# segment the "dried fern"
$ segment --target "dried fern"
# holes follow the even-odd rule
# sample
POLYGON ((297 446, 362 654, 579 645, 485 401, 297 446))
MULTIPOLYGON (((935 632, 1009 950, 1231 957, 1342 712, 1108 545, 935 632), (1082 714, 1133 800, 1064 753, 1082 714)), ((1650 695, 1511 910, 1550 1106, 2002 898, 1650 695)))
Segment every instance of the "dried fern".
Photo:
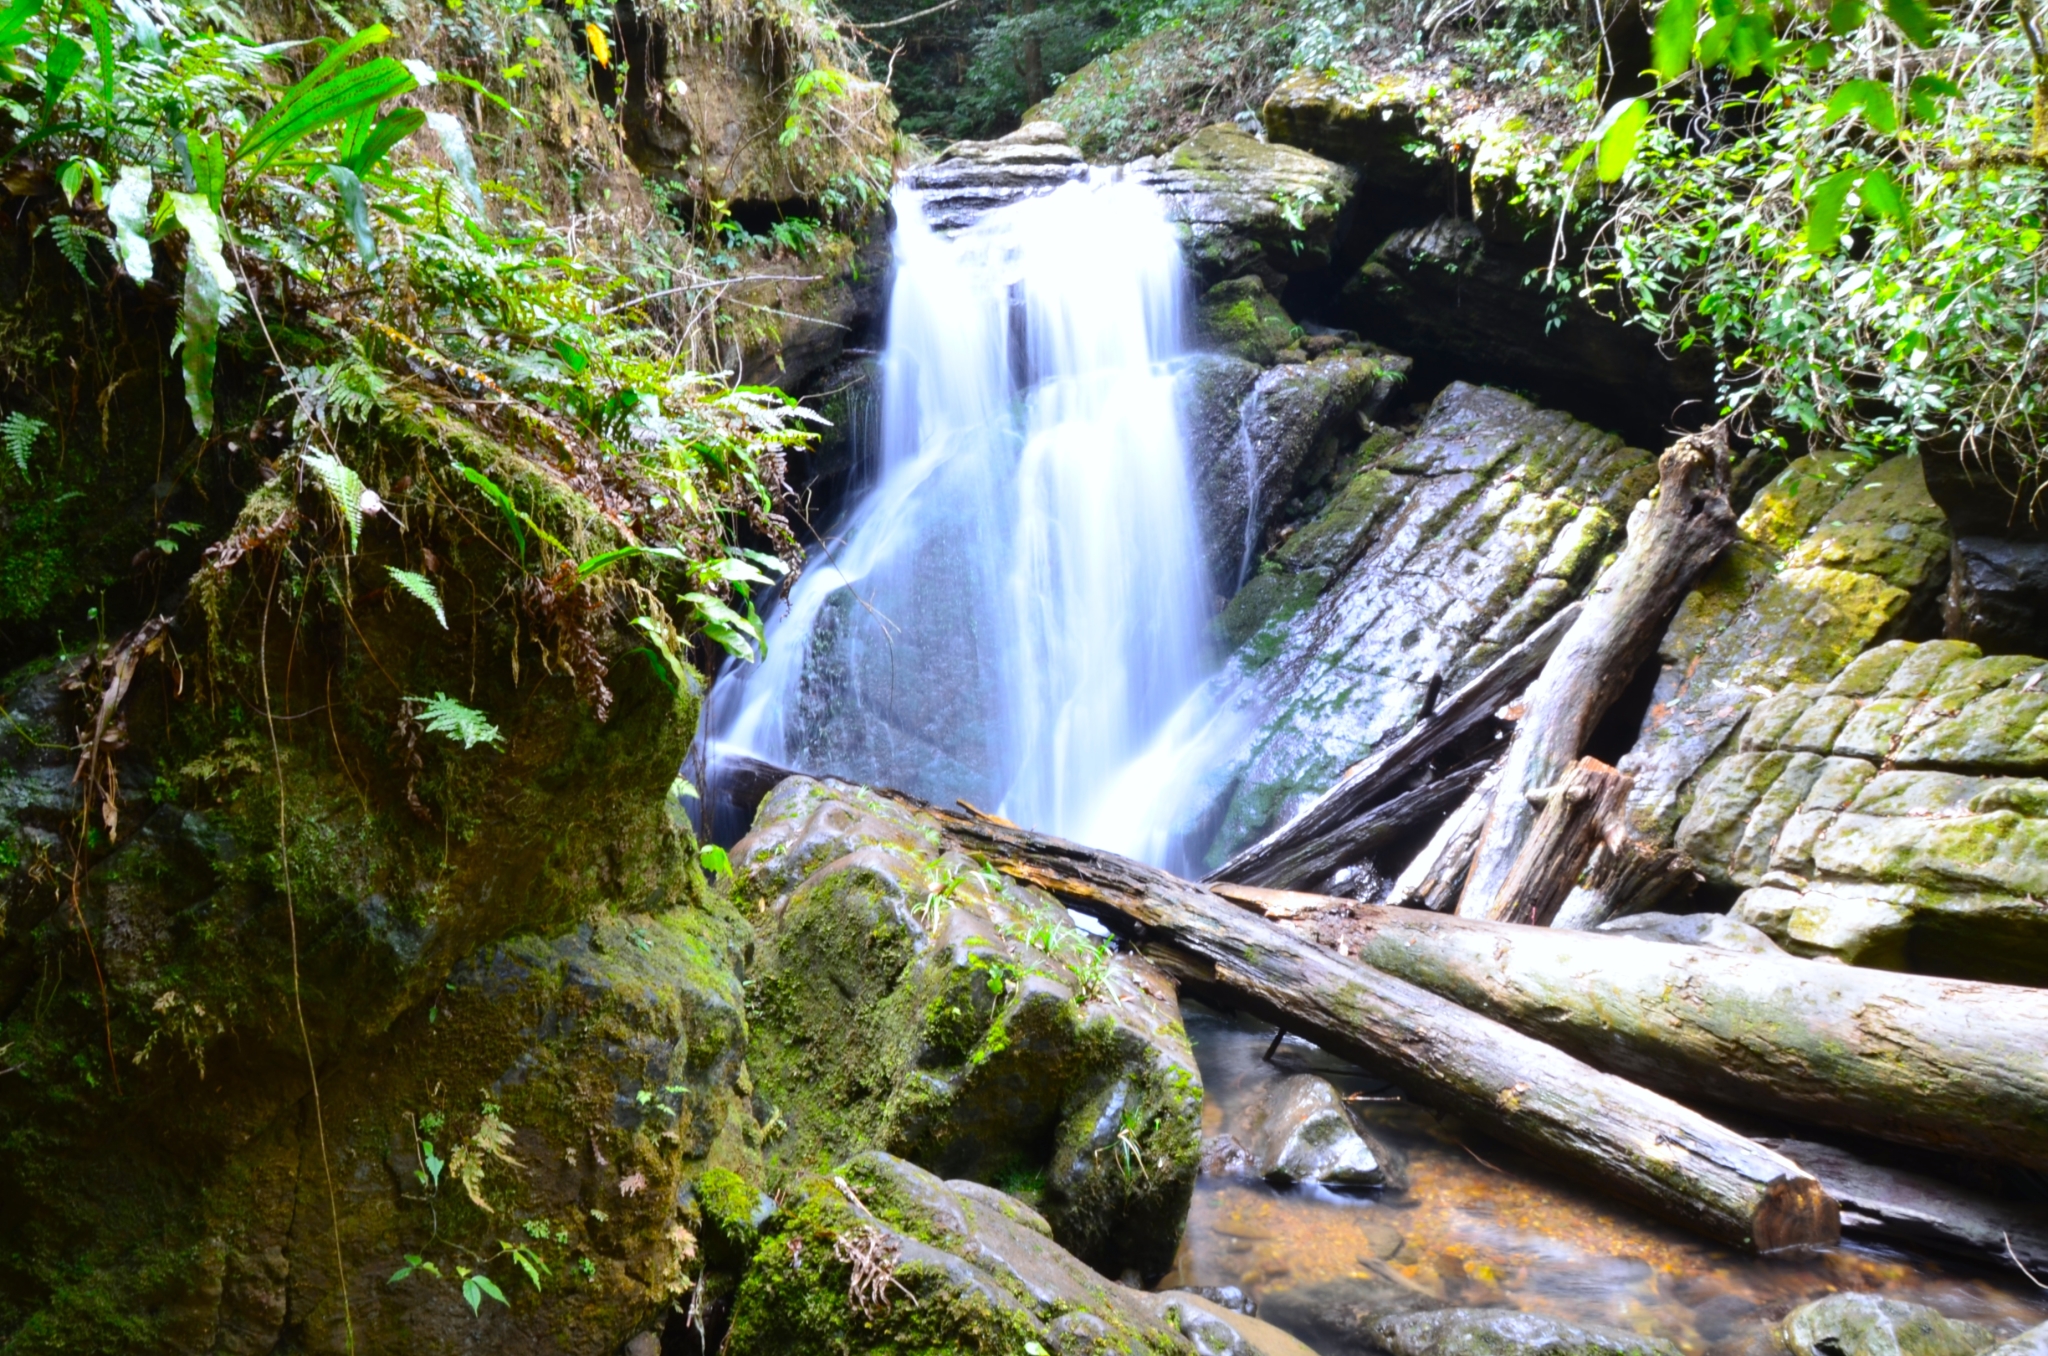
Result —
POLYGON ((438 691, 433 698, 413 697, 406 699, 418 707, 418 719, 426 730, 461 742, 466 750, 480 743, 496 746, 502 743, 501 732, 481 713, 438 691))
POLYGON ((429 607, 444 630, 449 628, 442 601, 435 585, 425 576, 416 572, 394 567, 387 567, 389 575, 405 591, 429 607))

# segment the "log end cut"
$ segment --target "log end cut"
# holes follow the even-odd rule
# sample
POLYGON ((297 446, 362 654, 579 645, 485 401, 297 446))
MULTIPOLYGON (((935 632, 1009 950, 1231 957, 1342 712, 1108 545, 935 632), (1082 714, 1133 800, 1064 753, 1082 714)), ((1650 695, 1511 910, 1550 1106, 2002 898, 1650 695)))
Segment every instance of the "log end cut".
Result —
POLYGON ((1841 1239, 1840 1204, 1813 1175, 1802 1173, 1779 1178, 1767 1187, 1755 1213, 1753 1224, 1753 1248, 1764 1253, 1797 1246, 1834 1247, 1841 1239))

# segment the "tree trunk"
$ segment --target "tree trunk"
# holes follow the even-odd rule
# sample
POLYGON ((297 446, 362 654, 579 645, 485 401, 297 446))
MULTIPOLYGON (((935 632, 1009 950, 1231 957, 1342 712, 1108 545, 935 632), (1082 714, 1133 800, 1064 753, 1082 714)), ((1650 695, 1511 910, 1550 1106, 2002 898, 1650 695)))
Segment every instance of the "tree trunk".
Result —
POLYGON ((1554 928, 1589 930, 1616 916, 1654 911, 1684 899, 1702 879, 1693 860, 1682 852, 1661 846, 1628 832, 1624 823, 1620 832, 1597 849, 1580 885, 1570 893, 1549 924, 1554 928))
POLYGON ((1568 634, 1558 643, 1524 701, 1526 709, 1511 740, 1501 785, 1457 909, 1462 916, 1496 918, 1512 903, 1502 892, 1537 818, 1528 793, 1558 784, 1611 704, 1650 653, 1692 582, 1735 538, 1735 516, 1727 501, 1725 435, 1684 438, 1661 456, 1658 496, 1632 515, 1626 547, 1598 581, 1568 634))
POLYGON ((1334 843, 1346 841, 1356 823, 1437 756, 1490 719, 1532 680, 1581 614, 1581 604, 1573 603, 1504 654, 1394 742, 1364 760, 1294 818, 1258 842, 1240 851, 1208 878, 1283 888, 1311 888, 1334 843))
POLYGON ((1548 926, 1597 849, 1605 844, 1617 828, 1632 779, 1606 764, 1588 756, 1573 764, 1559 784, 1540 794, 1546 802, 1502 888, 1500 913, 1504 921, 1548 926))
POLYGON ((1400 1083, 1415 1098, 1447 1110, 1591 1185, 1620 1195, 1714 1239, 1761 1250, 1837 1239, 1840 1211, 1811 1174, 1697 1113, 1381 972, 1346 961, 1232 905, 1212 892, 1122 858, 980 818, 925 807, 962 845, 1004 873, 1046 890, 1136 941, 1190 989, 1256 1013, 1400 1083))
POLYGON ((1437 832, 1397 878, 1386 900, 1388 906, 1418 908, 1439 912, 1454 908, 1501 777, 1502 765, 1496 761, 1458 809, 1444 821, 1437 832))
MULTIPOLYGON (((1357 906, 1332 899, 1357 915, 1350 940, 1360 961, 1672 1095, 1700 1098, 1911 1145, 1970 1153, 2048 1169, 2048 990, 1863 969, 1791 957, 1726 952, 1596 932, 1576 932, 1357 906)), ((1217 890, 1262 911, 1270 900, 1296 915, 1307 910, 1302 895, 1221 885, 1217 890)))

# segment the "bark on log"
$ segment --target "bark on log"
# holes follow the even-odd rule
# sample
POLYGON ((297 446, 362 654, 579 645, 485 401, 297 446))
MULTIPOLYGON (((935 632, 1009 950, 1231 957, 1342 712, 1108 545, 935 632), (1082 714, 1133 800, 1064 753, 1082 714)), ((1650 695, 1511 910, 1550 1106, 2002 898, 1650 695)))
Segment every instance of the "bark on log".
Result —
MULTIPOLYGON (((1499 918, 1507 903, 1501 892, 1537 818, 1527 793, 1559 782, 1610 706, 1654 648, 1666 624, 1695 579, 1736 537, 1735 516, 1727 501, 1725 435, 1682 439, 1661 457, 1658 497, 1632 516, 1625 549, 1597 581, 1573 627, 1553 651, 1525 700, 1526 710, 1510 743, 1502 784, 1458 905, 1460 915, 1499 918)), ((1247 884, 1272 884, 1268 879, 1246 879, 1247 884)), ((1227 870, 1211 878, 1232 879, 1227 870)))
POLYGON ((1561 782, 1541 793, 1546 801, 1502 887, 1497 912, 1504 921, 1548 926, 1598 848, 1615 838, 1632 778, 1590 756, 1571 764, 1561 782))
POLYGON ((1388 906, 1418 908, 1439 912, 1450 910, 1456 903, 1500 778, 1502 763, 1495 762, 1459 808, 1448 817, 1434 835, 1397 878, 1386 899, 1388 906))
POLYGON ((965 848, 1015 878, 1040 887, 1138 943, 1186 986, 1285 1025, 1288 1029, 1399 1083, 1415 1098, 1455 1113, 1563 1171, 1721 1241, 1761 1249, 1832 1242, 1839 1236, 1839 1209, 1811 1174, 1697 1113, 1374 969, 1352 963, 1249 914, 1208 890, 1118 857, 975 817, 926 807, 965 848))
POLYGON ((1343 840, 1352 825, 1439 754, 1481 725, 1530 683, 1580 616, 1582 604, 1572 603, 1499 658, 1391 744, 1368 757, 1290 821, 1235 855, 1209 877, 1284 888, 1301 888, 1312 880, 1329 842, 1343 840))
POLYGON ((1303 889, 1328 890, 1339 871, 1365 860, 1372 853, 1434 817, 1452 810, 1466 800, 1490 767, 1480 761, 1456 769, 1373 806, 1324 839, 1302 844, 1299 851, 1289 855, 1289 874, 1303 889))
POLYGON ((1662 910, 1688 896, 1702 879, 1696 864, 1687 854, 1659 845, 1628 832, 1622 824, 1618 842, 1610 840, 1597 849, 1580 885, 1570 892, 1549 925, 1561 929, 1590 929, 1616 917, 1662 910))
MULTIPOLYGON (((1833 965, 1799 958, 1726 952, 1596 932, 1577 932, 1357 906, 1334 898, 1327 904, 1352 908, 1358 960, 1662 1091, 1923 1147, 1952 1150, 2048 1169, 2048 990, 1833 965)), ((1306 910, 1302 895, 1219 885, 1216 890, 1255 909, 1275 898, 1297 914, 1306 910)))

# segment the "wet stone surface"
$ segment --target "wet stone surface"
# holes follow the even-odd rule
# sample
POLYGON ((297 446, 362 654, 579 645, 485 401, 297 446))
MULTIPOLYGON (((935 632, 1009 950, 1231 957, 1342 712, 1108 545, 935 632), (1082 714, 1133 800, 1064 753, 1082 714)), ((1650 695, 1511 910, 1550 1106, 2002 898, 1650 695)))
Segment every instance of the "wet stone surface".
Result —
MULTIPOLYGON (((1849 1291, 1928 1308, 1995 1341, 2013 1341, 2048 1319, 2048 1297, 2015 1274, 1994 1274, 1858 1244, 1792 1256, 1758 1258, 1702 1242, 1546 1173, 1517 1154, 1397 1097, 1397 1092, 1291 1037, 1265 1062, 1272 1028, 1189 1004, 1185 1020, 1204 1079, 1204 1138, 1244 1134, 1250 1107, 1288 1077, 1312 1072, 1329 1081, 1370 1134, 1403 1157, 1406 1187, 1349 1195, 1308 1186, 1280 1189, 1246 1176, 1206 1175, 1198 1184, 1181 1252, 1161 1286, 1238 1286, 1257 1304, 1259 1315, 1327 1356, 1497 1356, 1679 1352, 1686 1356, 1786 1356, 1784 1326, 1801 1306, 1849 1291), (1422 1316, 1468 1310, 1457 1320, 1422 1316)), ((1827 1356, 1893 1356, 1889 1350, 1814 1347, 1827 1356)), ((1901 1356, 1937 1356, 1936 1350, 1901 1345, 1901 1356)), ((2035 1356, 2022 1341, 2002 1356, 2035 1356)))

